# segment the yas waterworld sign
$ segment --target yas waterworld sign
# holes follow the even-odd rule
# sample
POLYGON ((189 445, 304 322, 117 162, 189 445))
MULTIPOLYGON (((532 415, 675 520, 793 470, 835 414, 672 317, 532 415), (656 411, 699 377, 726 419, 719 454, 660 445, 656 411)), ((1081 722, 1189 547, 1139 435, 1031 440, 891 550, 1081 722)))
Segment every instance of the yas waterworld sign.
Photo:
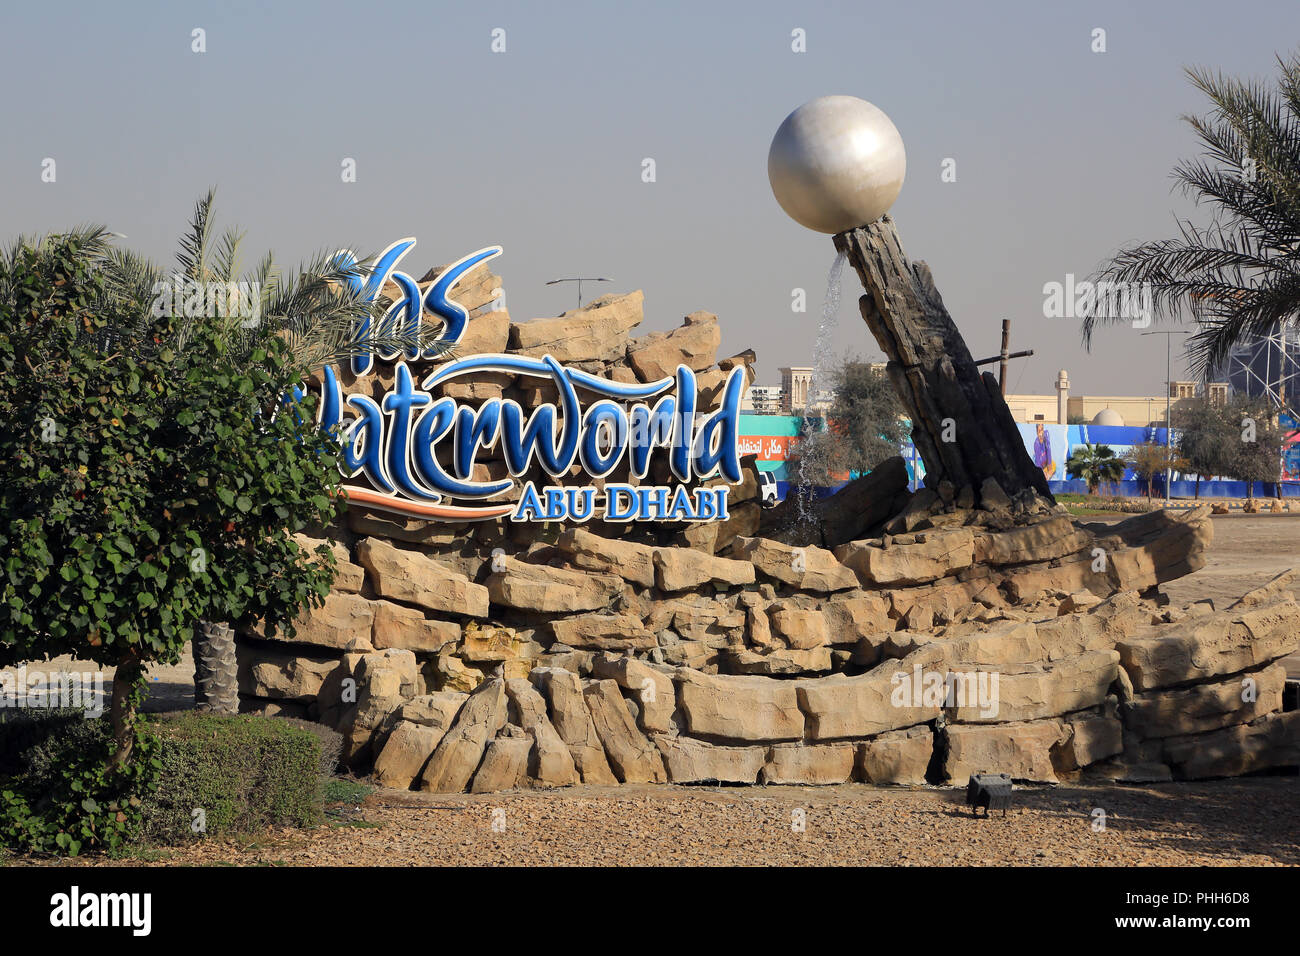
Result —
MULTIPOLYGON (((346 478, 365 477, 372 487, 345 485, 351 501, 403 515, 462 522, 506 518, 515 521, 585 521, 596 516, 614 522, 649 520, 695 522, 727 519, 728 485, 742 480, 738 447, 739 406, 746 375, 739 366, 727 376, 718 410, 703 414, 694 372, 679 364, 674 376, 647 383, 621 383, 561 364, 549 355, 478 354, 440 363, 417 384, 411 366, 438 358, 438 351, 413 348, 398 353, 370 352, 351 360, 355 375, 370 373, 376 362, 395 362, 394 384, 378 401, 366 394, 345 394, 333 366, 324 369, 318 416, 320 425, 338 435, 343 448, 340 469, 346 478), (559 402, 539 404, 529 414, 513 399, 488 398, 475 407, 433 393, 446 382, 491 373, 550 380, 559 402), (629 481, 578 486, 526 481, 517 501, 499 501, 536 465, 552 479, 569 474, 575 463, 591 479, 605 479, 626 463, 629 481), (475 481, 473 469, 481 451, 498 446, 509 477, 475 481), (641 485, 656 453, 665 456, 675 485, 641 485), (721 475, 726 483, 691 487, 691 483, 721 475), (583 403, 579 390, 596 398, 583 403)), ((466 273, 503 253, 500 245, 481 249, 450 265, 426 291, 396 267, 417 242, 409 237, 388 246, 365 278, 353 278, 358 293, 372 303, 390 281, 400 290, 383 319, 411 332, 415 342, 427 314, 442 325, 439 340, 453 346, 460 344, 472 318, 450 295, 466 273)), ((351 266, 358 259, 346 249, 336 257, 351 266)))

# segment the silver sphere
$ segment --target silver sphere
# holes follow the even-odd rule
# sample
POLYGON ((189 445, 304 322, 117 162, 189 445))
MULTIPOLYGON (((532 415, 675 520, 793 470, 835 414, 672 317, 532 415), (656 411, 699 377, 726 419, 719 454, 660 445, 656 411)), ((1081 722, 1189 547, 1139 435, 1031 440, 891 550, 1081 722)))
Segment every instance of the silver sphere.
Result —
POLYGON ((768 157, 768 176, 774 196, 784 211, 798 223, 814 231, 835 234, 872 223, 886 213, 898 196, 905 178, 906 160, 902 139, 889 117, 874 105, 855 96, 836 95, 817 98, 797 108, 782 123, 773 138, 768 157))

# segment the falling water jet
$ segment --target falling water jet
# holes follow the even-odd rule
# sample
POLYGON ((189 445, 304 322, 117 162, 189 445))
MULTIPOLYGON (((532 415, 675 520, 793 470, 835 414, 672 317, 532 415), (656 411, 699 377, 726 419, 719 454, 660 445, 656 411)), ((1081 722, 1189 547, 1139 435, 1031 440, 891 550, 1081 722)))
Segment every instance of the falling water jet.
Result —
MULTIPOLYGON (((829 271, 821 321, 813 351, 813 369, 808 391, 808 406, 821 399, 832 357, 832 336, 837 324, 840 306, 841 276, 847 255, 839 251, 829 271)), ((799 521, 816 520, 811 506, 815 492, 814 486, 808 476, 809 472, 819 474, 824 471, 825 457, 824 444, 810 440, 815 433, 826 427, 824 420, 819 427, 809 423, 807 407, 802 434, 802 457, 797 494, 799 521)))

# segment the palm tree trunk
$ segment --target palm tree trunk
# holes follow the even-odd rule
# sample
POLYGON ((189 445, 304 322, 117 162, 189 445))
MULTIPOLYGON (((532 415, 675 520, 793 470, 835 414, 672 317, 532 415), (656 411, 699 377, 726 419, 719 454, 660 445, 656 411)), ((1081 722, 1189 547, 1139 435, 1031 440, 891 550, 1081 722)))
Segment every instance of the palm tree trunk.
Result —
POLYGON ((202 622, 191 641, 195 667, 195 703, 198 710, 221 714, 237 714, 239 705, 234 630, 226 623, 202 622))

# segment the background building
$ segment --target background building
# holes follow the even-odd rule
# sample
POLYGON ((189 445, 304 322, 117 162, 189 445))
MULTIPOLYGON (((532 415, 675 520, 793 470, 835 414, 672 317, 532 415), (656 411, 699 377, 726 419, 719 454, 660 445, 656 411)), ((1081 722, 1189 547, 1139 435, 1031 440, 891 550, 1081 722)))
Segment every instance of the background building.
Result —
POLYGON ((765 386, 755 385, 749 387, 741 405, 742 411, 751 412, 755 414, 782 414, 782 386, 765 386))
MULTIPOLYGON (((1015 421, 1030 424, 1074 424, 1121 425, 1141 427, 1165 426, 1166 398, 1164 393, 1144 396, 1126 395, 1069 395, 1070 384, 1067 371, 1063 369, 1057 374, 1055 394, 1008 394, 1006 400, 1015 421)), ((1226 401, 1230 391, 1228 382, 1213 382, 1206 386, 1194 381, 1177 381, 1169 383, 1169 396, 1172 401, 1172 413, 1176 424, 1179 404, 1194 401, 1199 396, 1208 393, 1212 400, 1226 401)))
POLYGON ((785 367, 779 369, 781 376, 781 411, 786 414, 801 414, 807 407, 812 380, 813 367, 785 367))

